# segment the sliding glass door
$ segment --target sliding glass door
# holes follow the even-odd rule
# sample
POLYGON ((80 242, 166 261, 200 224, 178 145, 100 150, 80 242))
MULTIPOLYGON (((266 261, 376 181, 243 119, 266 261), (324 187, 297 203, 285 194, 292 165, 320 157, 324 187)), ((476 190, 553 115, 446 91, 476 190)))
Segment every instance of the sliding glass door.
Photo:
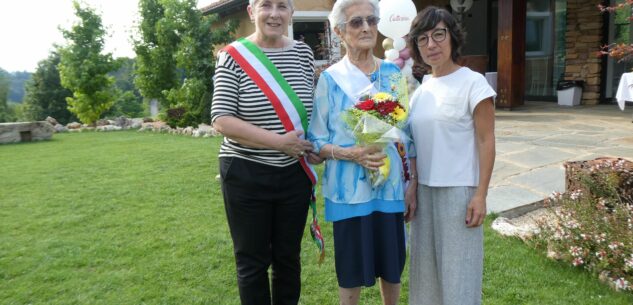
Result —
POLYGON ((566 0, 527 0, 526 31, 526 79, 526 100, 554 100, 556 94, 555 85, 564 72, 565 56, 566 7, 566 0))

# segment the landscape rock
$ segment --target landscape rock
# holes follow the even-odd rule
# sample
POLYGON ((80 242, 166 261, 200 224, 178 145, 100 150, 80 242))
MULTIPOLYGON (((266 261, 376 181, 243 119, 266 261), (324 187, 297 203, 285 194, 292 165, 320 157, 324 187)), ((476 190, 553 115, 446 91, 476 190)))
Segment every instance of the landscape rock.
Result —
POLYGON ((124 129, 129 129, 131 126, 133 122, 132 119, 127 118, 127 117, 122 116, 113 120, 113 124, 111 125, 114 125, 122 127, 124 129))
POLYGON ((106 125, 104 126, 98 126, 96 127, 96 131, 116 131, 124 129, 120 126, 112 125, 106 125))
POLYGON ((68 130, 64 125, 60 124, 55 124, 57 125, 54 125, 55 132, 60 133, 68 132, 68 130))
POLYGON ((496 218, 492 223, 491 227, 500 234, 506 236, 515 236, 525 240, 531 237, 535 234, 539 232, 539 224, 549 221, 552 221, 555 217, 549 209, 545 208, 541 208, 515 218, 510 219, 502 216, 496 218))
POLYGON ((201 124, 198 126, 198 130, 200 130, 202 135, 206 134, 210 136, 217 136, 220 134, 210 125, 205 124, 201 124))
POLYGON ((35 122, 27 122, 5 123, 0 123, 0 144, 10 143, 25 142, 44 140, 50 140, 55 129, 53 127, 48 121, 37 121, 35 122))
POLYGON ((140 123, 140 121, 135 121, 140 124, 139 132, 147 131, 160 132, 165 132, 170 134, 179 135, 185 135, 195 137, 199 137, 206 138, 219 135, 219 134, 212 126, 205 124, 200 124, 197 129, 191 126, 184 127, 178 127, 172 128, 164 122, 159 121, 151 122, 146 122, 140 123))
POLYGON ((143 122, 144 122, 142 118, 133 118, 131 123, 130 128, 134 129, 138 129, 142 127, 143 122))
POLYGON ((80 123, 76 122, 73 122, 69 123, 65 126, 69 129, 79 129, 83 126, 80 123))
POLYGON ((55 126, 59 124, 59 123, 55 118, 48 116, 47 116, 45 120, 46 121, 52 125, 53 126, 55 126))

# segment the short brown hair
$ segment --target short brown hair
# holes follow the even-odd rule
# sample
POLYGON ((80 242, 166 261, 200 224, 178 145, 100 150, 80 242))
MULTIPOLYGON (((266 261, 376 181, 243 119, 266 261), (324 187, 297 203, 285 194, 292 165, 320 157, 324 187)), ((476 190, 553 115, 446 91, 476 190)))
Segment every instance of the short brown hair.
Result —
POLYGON ((435 28, 440 22, 444 22, 450 35, 451 51, 451 60, 456 63, 461 55, 461 49, 465 40, 465 34, 461 26, 452 14, 445 9, 434 6, 428 6, 417 14, 417 15, 412 22, 407 38, 407 44, 411 51, 411 56, 416 64, 426 65, 423 61, 422 57, 417 45, 418 37, 424 33, 435 28))

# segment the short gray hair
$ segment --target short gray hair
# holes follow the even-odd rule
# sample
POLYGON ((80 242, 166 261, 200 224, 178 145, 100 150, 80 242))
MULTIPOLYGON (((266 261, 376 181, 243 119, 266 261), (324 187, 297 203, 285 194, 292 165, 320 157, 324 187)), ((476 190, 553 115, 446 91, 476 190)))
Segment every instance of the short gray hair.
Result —
MULTIPOLYGON (((288 4, 289 4, 290 8, 294 9, 294 5, 293 0, 287 0, 288 4)), ((259 0, 249 0, 249 4, 252 8, 253 7, 256 1, 257 1, 259 0)))
MULTIPOLYGON (((378 0, 339 0, 336 1, 328 18, 332 32, 337 28, 341 29, 341 26, 344 27, 343 23, 346 22, 346 18, 347 16, 343 13, 346 9, 353 5, 367 2, 373 6, 374 10, 374 16, 380 16, 379 9, 378 0)), ((255 1, 251 0, 249 1, 255 1)))

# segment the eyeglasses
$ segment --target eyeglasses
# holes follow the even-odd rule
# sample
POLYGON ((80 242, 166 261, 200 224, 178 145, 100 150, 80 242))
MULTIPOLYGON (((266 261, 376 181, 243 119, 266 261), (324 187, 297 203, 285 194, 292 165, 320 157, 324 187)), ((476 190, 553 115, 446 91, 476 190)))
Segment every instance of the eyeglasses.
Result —
MULTIPOLYGON (((434 42, 439 43, 445 40, 447 36, 447 28, 437 28, 439 29, 435 29, 431 34, 430 37, 434 42)), ((423 47, 428 45, 429 41, 429 36, 425 34, 423 34, 418 37, 417 43, 419 47, 423 47)))
POLYGON ((344 24, 349 24, 350 28, 357 29, 363 26, 364 22, 366 21, 368 26, 373 27, 371 26, 375 26, 379 23, 380 19, 379 17, 372 15, 371 15, 364 18, 362 17, 354 17, 348 21, 346 22, 341 23, 344 24))

